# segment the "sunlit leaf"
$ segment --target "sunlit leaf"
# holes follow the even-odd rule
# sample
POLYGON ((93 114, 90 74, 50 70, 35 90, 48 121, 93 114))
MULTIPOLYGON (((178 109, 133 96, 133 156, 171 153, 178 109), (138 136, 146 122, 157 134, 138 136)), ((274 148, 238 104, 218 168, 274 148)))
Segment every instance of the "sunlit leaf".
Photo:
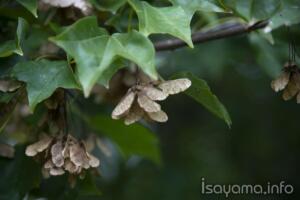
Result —
POLYGON ((37 14, 37 0, 16 0, 27 9, 36 17, 38 17, 37 14))
POLYGON ((122 6, 128 1, 125 0, 91 0, 91 2, 97 9, 106 11, 110 11, 114 13, 122 6))
POLYGON ((251 20, 261 20, 268 19, 275 15, 281 8, 281 0, 246 0, 248 1, 242 0, 222 0, 223 4, 230 8, 235 12, 246 19, 250 21, 251 20))
POLYGON ((221 12, 225 11, 213 3, 208 0, 170 0, 170 3, 171 1, 173 5, 181 6, 186 12, 192 15, 197 11, 210 12, 221 12))
POLYGON ((185 73, 180 73, 175 75, 174 77, 176 78, 183 77, 190 79, 192 81, 192 85, 191 86, 185 93, 194 99, 201 104, 211 112, 226 122, 226 124, 230 127, 232 123, 231 119, 225 107, 219 100, 212 92, 206 81, 202 80, 190 73, 187 73, 183 72, 185 73))
POLYGON ((66 61, 55 61, 41 60, 39 61, 35 61, 21 62, 14 66, 13 70, 13 74, 17 79, 26 83, 26 87, 28 95, 29 104, 31 111, 34 111, 36 105, 51 96, 54 91, 59 87, 66 88, 79 88, 78 84, 77 84, 72 72, 68 65, 66 61))
POLYGON ((178 6, 174 6, 159 8, 151 6, 149 3, 143 1, 133 0, 128 0, 128 1, 134 9, 138 16, 139 20, 139 31, 147 36, 153 33, 169 34, 179 38, 187 43, 191 48, 193 45, 191 38, 190 21, 191 23, 191 15, 185 12, 182 7, 178 6))
POLYGON ((150 40, 140 33, 135 31, 122 34, 117 33, 110 36, 102 29, 98 27, 96 17, 86 17, 86 18, 79 20, 74 24, 66 29, 63 33, 53 38, 52 41, 62 48, 71 56, 75 59, 77 66, 76 73, 84 90, 85 96, 88 96, 93 86, 97 81, 102 82, 106 82, 106 84, 116 70, 121 67, 118 65, 110 65, 119 58, 125 58, 137 64, 146 74, 155 79, 158 78, 154 64, 154 57, 155 53, 153 45, 150 40))
POLYGON ((282 3, 282 9, 278 12, 277 12, 275 16, 271 18, 270 22, 270 26, 274 29, 279 27, 283 25, 291 25, 296 24, 300 22, 300 1, 298 0, 283 0, 282 3))
POLYGON ((21 55, 23 55, 23 52, 21 48, 21 43, 24 37, 26 30, 28 26, 27 22, 22 18, 18 18, 18 24, 16 32, 16 37, 14 40, 10 40, 0 44, 0 58, 2 57, 6 57, 11 55, 14 53, 21 55))
POLYGON ((90 123, 91 127, 95 129, 97 133, 102 134, 113 140, 118 146, 121 152, 127 157, 133 155, 137 155, 142 156, 151 160, 157 163, 160 163, 160 155, 158 138, 148 129, 139 124, 135 124, 128 126, 124 125, 123 122, 114 120, 107 116, 98 115, 90 119, 90 123))

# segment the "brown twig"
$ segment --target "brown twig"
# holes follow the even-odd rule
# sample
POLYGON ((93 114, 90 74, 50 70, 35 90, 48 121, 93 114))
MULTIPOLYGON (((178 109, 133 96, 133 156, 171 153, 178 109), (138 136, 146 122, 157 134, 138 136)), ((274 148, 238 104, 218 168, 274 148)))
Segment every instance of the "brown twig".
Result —
MULTIPOLYGON (((203 32, 202 31, 194 33, 192 36, 192 40, 194 44, 197 44, 213 40, 230 37, 243 34, 260 29, 264 28, 268 25, 268 21, 260 21, 252 25, 242 24, 243 23, 226 24, 220 25, 210 30, 203 32)), ((187 46, 187 44, 181 40, 177 39, 168 39, 170 40, 159 41, 154 44, 156 51, 161 51, 172 50, 187 46)))

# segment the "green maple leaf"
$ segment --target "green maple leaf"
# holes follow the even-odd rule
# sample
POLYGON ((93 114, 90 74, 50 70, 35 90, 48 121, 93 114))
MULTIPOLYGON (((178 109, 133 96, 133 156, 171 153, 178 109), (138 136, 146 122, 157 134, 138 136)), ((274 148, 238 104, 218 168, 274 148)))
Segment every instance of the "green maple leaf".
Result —
POLYGON ((135 63, 147 74, 154 79, 157 79, 157 74, 154 63, 155 51, 153 45, 150 40, 140 33, 136 31, 122 34, 118 33, 112 35, 108 35, 105 30, 98 27, 96 17, 86 17, 78 21, 69 27, 62 33, 55 37, 51 38, 51 40, 66 51, 69 55, 75 59, 77 65, 76 69, 76 73, 83 88, 85 96, 88 96, 95 83, 99 81, 107 85, 107 83, 115 72, 122 66, 112 65, 118 58, 125 58, 135 63))

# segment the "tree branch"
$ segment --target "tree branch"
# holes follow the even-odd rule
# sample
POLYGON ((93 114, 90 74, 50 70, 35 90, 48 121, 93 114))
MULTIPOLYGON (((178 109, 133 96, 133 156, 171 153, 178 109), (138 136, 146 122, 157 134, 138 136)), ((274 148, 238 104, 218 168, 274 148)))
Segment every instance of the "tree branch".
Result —
MULTIPOLYGON (((192 40, 194 44, 196 44, 218 39, 230 37, 247 33, 260 29, 264 28, 268 25, 268 21, 260 21, 252 25, 249 25, 240 23, 230 24, 225 24, 217 26, 217 27, 207 31, 203 32, 197 32, 192 35, 192 40)), ((161 51, 172 50, 187 46, 187 44, 183 41, 179 39, 168 39, 170 40, 159 41, 154 44, 156 51, 161 51)))

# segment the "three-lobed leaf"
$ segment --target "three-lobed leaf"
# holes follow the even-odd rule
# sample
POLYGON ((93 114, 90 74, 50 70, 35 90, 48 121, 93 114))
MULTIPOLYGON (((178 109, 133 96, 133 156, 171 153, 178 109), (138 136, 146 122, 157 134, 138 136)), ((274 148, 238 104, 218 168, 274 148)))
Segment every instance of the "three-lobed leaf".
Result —
POLYGON ((222 0, 222 4, 231 9, 236 13, 245 19, 249 21, 256 20, 254 21, 268 19, 275 15, 278 11, 280 11, 282 5, 282 1, 280 0, 246 0, 248 1, 242 0, 222 0))
POLYGON ((76 73, 83 88, 85 96, 88 96, 92 88, 96 82, 107 83, 115 72, 122 66, 112 65, 118 58, 125 58, 135 63, 147 74, 154 79, 157 79, 157 74, 154 63, 155 51, 153 45, 150 40, 140 33, 136 31, 121 34, 117 33, 110 36, 102 29, 98 27, 96 17, 86 17, 78 21, 66 29, 64 32, 53 38, 51 40, 64 49, 69 55, 75 59, 76 63, 76 73))
POLYGON ((22 52, 21 44, 24 38, 25 33, 28 27, 28 23, 22 18, 18 18, 18 23, 16 33, 16 38, 13 40, 11 40, 7 41, 0 45, 0 58, 3 57, 7 57, 15 53, 19 55, 23 55, 23 50, 22 52))
POLYGON ((208 0, 169 0, 173 5, 180 6, 188 13, 192 16, 196 11, 211 12, 224 12, 224 10, 210 1, 208 0))
POLYGON ((50 97, 57 88, 78 89, 79 87, 67 62, 63 61, 56 61, 40 60, 38 61, 34 61, 20 62, 14 66, 12 73, 17 79, 26 83, 26 87, 27 91, 30 110, 33 112, 37 104, 50 97))
POLYGON ((191 97, 202 105, 215 115, 220 118, 224 120, 229 127, 231 126, 232 122, 228 112, 225 107, 219 100, 212 92, 206 81, 202 80, 190 73, 183 72, 185 73, 179 73, 173 76, 177 78, 182 77, 184 77, 189 79, 193 82, 192 83, 191 87, 185 92, 187 95, 191 97))
POLYGON ((18 2, 22 5, 28 10, 36 17, 38 17, 37 14, 37 0, 17 0, 17 2, 18 2))
POLYGON ((128 1, 126 0, 90 0, 90 1, 96 8, 100 10, 109 11, 114 13, 122 6, 128 1))
POLYGON ((172 6, 160 8, 154 7, 148 3, 144 1, 134 0, 128 0, 128 1, 138 15, 139 23, 139 31, 147 36, 153 33, 169 34, 180 39, 184 41, 191 47, 193 47, 191 36, 191 32, 190 25, 192 16, 184 11, 184 9, 180 6, 172 6))

